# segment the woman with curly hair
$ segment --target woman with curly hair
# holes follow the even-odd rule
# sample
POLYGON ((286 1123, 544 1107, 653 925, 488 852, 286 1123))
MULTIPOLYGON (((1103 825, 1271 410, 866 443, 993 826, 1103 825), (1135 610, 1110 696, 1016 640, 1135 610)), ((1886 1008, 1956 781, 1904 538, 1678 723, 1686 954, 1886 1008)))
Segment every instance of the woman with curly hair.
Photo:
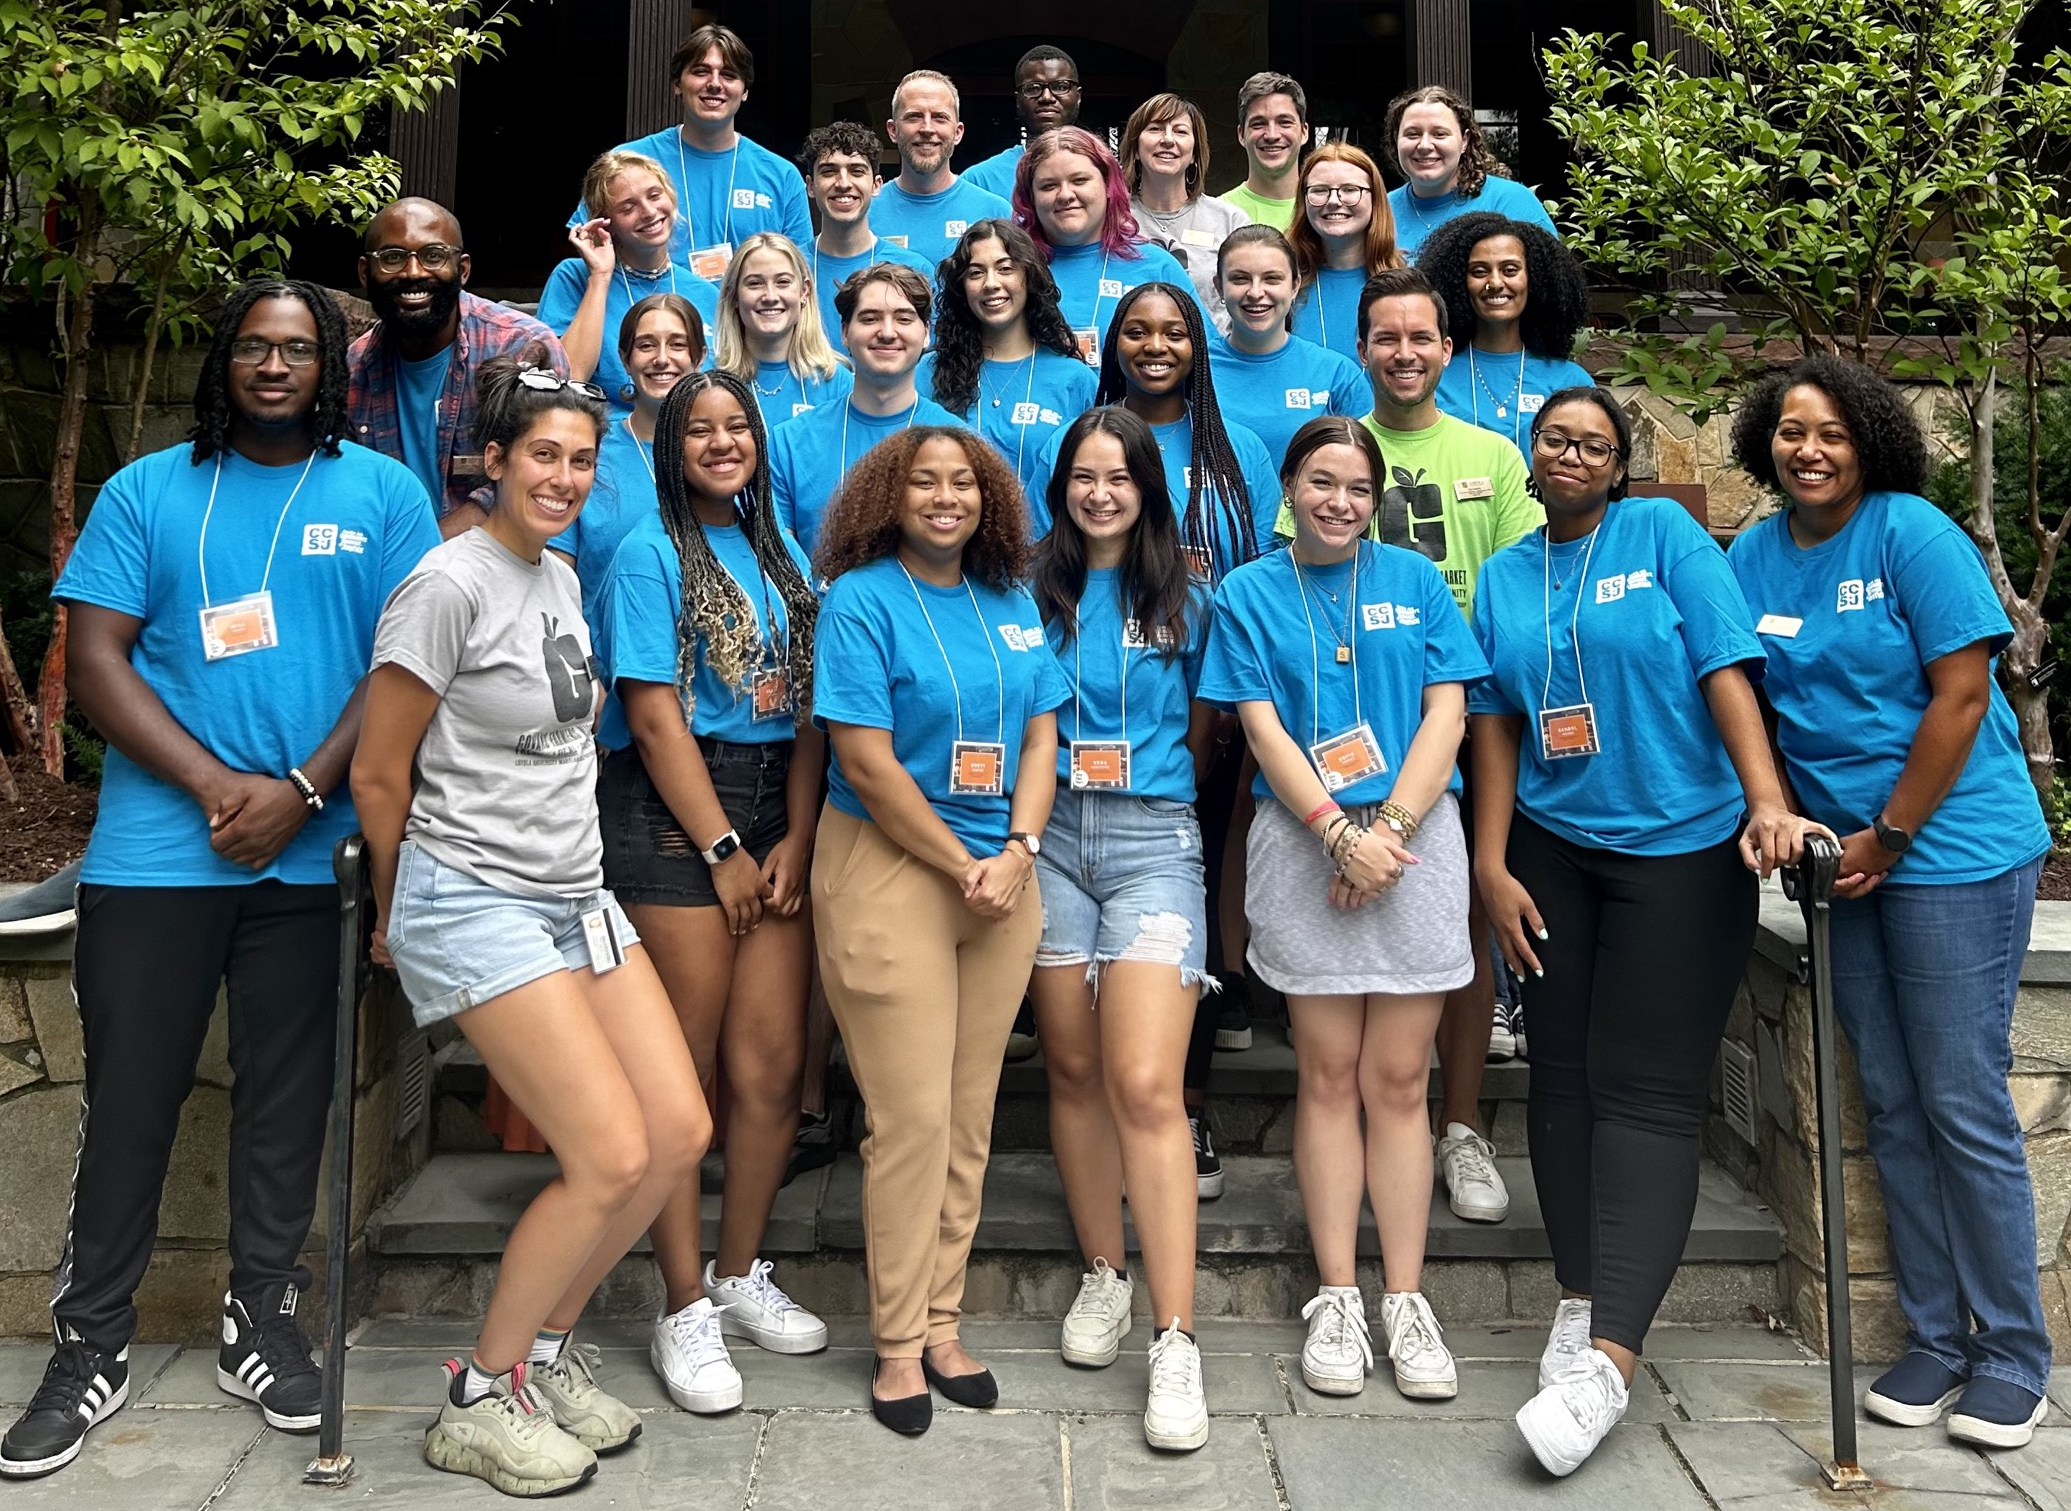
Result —
POLYGON ((998 1385, 958 1339, 965 1270, 978 1219, 1001 1061, 1042 930, 1042 898, 1031 884, 1056 785, 1056 710, 1070 695, 1027 590, 1028 550, 1018 483, 992 448, 964 429, 927 424, 885 439, 849 472, 826 519, 816 565, 831 582, 816 627, 814 718, 827 729, 833 751, 811 878, 821 976, 866 1108, 862 1191, 872 1330, 877 1357, 870 1397, 874 1415, 895 1432, 921 1434, 933 1419, 929 1384, 961 1406, 995 1405, 998 1385))
POLYGON ((971 225, 943 264, 941 301, 935 325, 933 349, 923 357, 915 376, 921 391, 981 434, 1014 464, 1017 480, 1026 485, 1048 439, 1092 405, 1097 379, 1084 361, 1060 306, 1057 286, 1042 255, 1029 234, 1008 220, 986 219, 971 225))
POLYGON ((838 358, 823 329, 813 280, 803 253, 788 237, 774 232, 758 232, 742 241, 721 282, 713 366, 750 382, 768 429, 846 394, 852 385, 850 369, 838 358))
POLYGON ((1403 254, 1414 259, 1426 238, 1451 219, 1471 211, 1487 211, 1539 225, 1550 233, 1558 233, 1544 206, 1530 189, 1513 181, 1489 144, 1466 100, 1446 88, 1432 84, 1403 93, 1390 103, 1384 130, 1406 182, 1388 195, 1403 254))
POLYGON ((1314 150, 1303 163, 1298 183, 1298 214, 1288 237, 1294 252, 1298 289, 1290 328, 1294 334, 1354 360, 1360 360, 1357 326, 1362 288, 1376 272, 1405 265, 1380 170, 1369 155, 1355 146, 1334 142, 1314 150))
POLYGON ((1900 1306, 1909 1325, 1908 1353, 1869 1388, 1864 1409, 1895 1426, 1930 1426, 1954 1402, 1947 1431, 1959 1441, 1996 1448, 2022 1447, 2045 1412, 2052 1348, 2037 1284, 2033 1190, 2009 1086, 2011 1020, 2040 870, 2051 841, 1993 663, 2012 631, 1973 541, 1920 493, 1927 471, 1925 440, 1903 398, 1870 370, 1822 353, 1762 381, 1737 416, 1732 440, 1740 466, 1785 497, 1788 506, 1741 535, 1730 555, 1768 658, 1765 691, 1796 804, 1842 837, 1841 875, 1831 913, 1835 1009, 1856 1053, 1871 1152, 1881 1182, 1900 1306))
POLYGON ((1128 182, 1118 161, 1101 141, 1082 127, 1064 126, 1046 131, 1029 144, 1016 168, 1013 215, 1047 259, 1059 292, 1061 307, 1087 365, 1098 367, 1101 340, 1116 299, 1129 288, 1158 279, 1191 289, 1185 267, 1164 248, 1144 238, 1130 204, 1128 182))
POLYGON ((721 1332, 788 1354, 825 1348, 826 1326, 787 1298, 758 1254, 788 1158, 798 1113, 811 942, 805 896, 825 740, 809 721, 815 600, 807 557, 777 519, 771 500, 766 435, 749 386, 731 373, 706 371, 681 380, 662 405, 655 434, 659 510, 634 524, 613 561, 599 650, 609 688, 597 735, 606 752, 598 787, 606 879, 648 945, 710 1099, 722 1053, 729 1079, 726 1185, 717 1255, 700 1268, 700 1195, 695 1175, 671 1195, 650 1233, 667 1296, 651 1340, 651 1360, 679 1407, 704 1414, 738 1407, 742 1388, 721 1332))

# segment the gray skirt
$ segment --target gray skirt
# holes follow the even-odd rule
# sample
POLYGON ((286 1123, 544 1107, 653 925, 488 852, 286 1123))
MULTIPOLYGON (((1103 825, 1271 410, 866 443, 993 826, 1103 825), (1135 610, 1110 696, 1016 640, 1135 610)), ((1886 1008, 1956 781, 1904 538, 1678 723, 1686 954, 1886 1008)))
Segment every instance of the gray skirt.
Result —
MULTIPOLYGON (((1327 900, 1333 868, 1320 842, 1278 800, 1261 800, 1248 836, 1245 905, 1251 935, 1246 957, 1257 978, 1289 995, 1419 994, 1449 991, 1472 981, 1474 964, 1468 924, 1469 875, 1458 801, 1446 792, 1428 813, 1409 847, 1421 864, 1406 868, 1401 881, 1356 910, 1340 909, 1327 900)), ((1372 808, 1348 808, 1349 817, 1371 826, 1372 808)))

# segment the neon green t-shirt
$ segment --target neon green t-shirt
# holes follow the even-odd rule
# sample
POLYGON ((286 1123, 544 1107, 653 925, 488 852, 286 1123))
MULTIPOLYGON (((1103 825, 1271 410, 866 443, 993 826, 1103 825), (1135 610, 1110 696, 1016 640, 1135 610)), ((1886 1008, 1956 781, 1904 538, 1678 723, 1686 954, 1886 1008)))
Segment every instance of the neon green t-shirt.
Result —
POLYGON ((1285 233, 1290 229, 1294 216, 1297 202, 1295 198, 1271 199, 1253 193, 1243 182, 1218 196, 1225 202, 1243 210, 1254 223, 1269 225, 1285 233))
MULTIPOLYGON (((1507 439, 1445 414, 1424 430, 1406 432, 1382 428, 1370 414, 1360 420, 1378 442, 1390 475, 1368 533, 1371 538, 1417 550, 1437 565, 1463 615, 1470 614, 1479 572, 1486 559, 1545 523, 1544 508, 1524 491, 1528 475, 1518 449, 1507 439)), ((1290 509, 1283 503, 1275 530, 1291 538, 1295 529, 1290 509)))

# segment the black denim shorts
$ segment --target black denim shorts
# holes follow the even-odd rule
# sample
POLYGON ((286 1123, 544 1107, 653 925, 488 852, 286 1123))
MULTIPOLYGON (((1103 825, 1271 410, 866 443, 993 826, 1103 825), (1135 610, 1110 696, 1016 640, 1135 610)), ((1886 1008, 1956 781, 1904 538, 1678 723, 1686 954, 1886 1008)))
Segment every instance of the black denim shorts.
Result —
MULTIPOLYGON (((655 787, 634 745, 608 754, 600 770, 598 793, 606 884, 621 903, 716 907, 719 901, 707 863, 655 787)), ((698 743, 722 808, 744 847, 759 865, 787 833, 786 788, 793 741, 740 745, 699 736, 698 743)))

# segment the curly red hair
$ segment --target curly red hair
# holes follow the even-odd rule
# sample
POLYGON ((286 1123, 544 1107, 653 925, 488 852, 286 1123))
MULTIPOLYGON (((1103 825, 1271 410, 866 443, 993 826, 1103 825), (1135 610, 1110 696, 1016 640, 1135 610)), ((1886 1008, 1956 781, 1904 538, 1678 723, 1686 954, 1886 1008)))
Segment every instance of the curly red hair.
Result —
POLYGON ((973 432, 960 427, 920 426, 905 429, 875 446, 850 468, 829 504, 816 557, 816 571, 827 581, 896 552, 902 539, 900 526, 907 475, 919 450, 931 440, 947 439, 959 444, 978 480, 981 503, 980 527, 964 547, 962 569, 990 587, 1005 589, 1028 578, 1031 557, 1027 507, 1015 470, 973 432))

